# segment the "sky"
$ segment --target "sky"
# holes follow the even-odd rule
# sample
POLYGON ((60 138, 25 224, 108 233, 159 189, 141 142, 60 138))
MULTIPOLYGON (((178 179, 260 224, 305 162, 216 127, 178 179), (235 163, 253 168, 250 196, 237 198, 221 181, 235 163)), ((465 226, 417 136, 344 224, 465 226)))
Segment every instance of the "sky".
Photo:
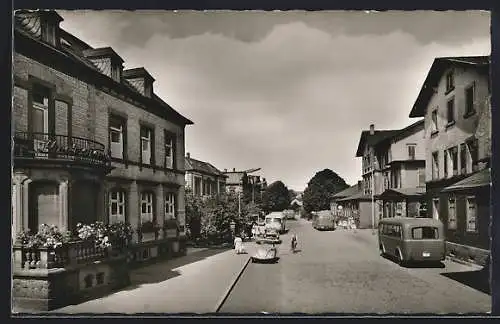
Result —
POLYGON ((154 92, 195 124, 186 127, 185 148, 193 158, 209 162, 220 170, 262 168, 256 174, 266 178, 268 183, 280 180, 290 189, 302 191, 315 173, 327 168, 333 170, 349 184, 355 184, 361 177, 361 159, 354 157, 361 133, 374 123, 376 129, 400 129, 418 120, 407 117, 434 58, 444 56, 490 55, 490 13, 485 11, 391 11, 387 12, 339 11, 174 11, 61 11, 60 15, 64 18, 61 27, 94 47, 111 47, 125 60, 124 68, 144 67, 155 79, 154 92))

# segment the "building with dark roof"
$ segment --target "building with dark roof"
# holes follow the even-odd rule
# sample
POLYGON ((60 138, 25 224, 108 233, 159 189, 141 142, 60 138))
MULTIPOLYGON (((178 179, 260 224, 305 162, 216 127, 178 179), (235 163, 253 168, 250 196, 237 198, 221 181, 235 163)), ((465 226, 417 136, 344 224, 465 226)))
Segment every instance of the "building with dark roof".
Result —
POLYGON ((185 159, 186 185, 186 189, 190 189, 195 196, 209 196, 223 193, 225 192, 226 180, 227 176, 222 172, 211 164, 210 163, 192 158, 188 152, 185 159))
POLYGON ((74 230, 78 223, 88 224, 100 221, 107 223, 126 222, 133 226, 133 257, 138 260, 157 256, 163 250, 162 245, 171 247, 176 253, 183 250, 182 243, 185 237, 184 179, 184 145, 185 127, 194 123, 165 102, 154 93, 154 78, 143 68, 123 70, 124 60, 110 47, 94 48, 59 27, 63 18, 55 11, 37 11, 17 10, 14 17, 13 92, 12 126, 14 134, 13 185, 13 233, 28 229, 36 232, 40 224, 53 224, 64 230, 74 230), (173 228, 167 227, 174 223, 178 224, 173 228))
POLYGON ((489 70, 489 56, 476 56, 472 57, 444 57, 435 59, 429 71, 410 113, 410 117, 425 118, 426 168, 426 184, 428 216, 442 220, 445 225, 448 252, 467 258, 471 257, 480 263, 486 260, 489 251, 490 187, 489 174, 491 151, 491 116, 489 70))

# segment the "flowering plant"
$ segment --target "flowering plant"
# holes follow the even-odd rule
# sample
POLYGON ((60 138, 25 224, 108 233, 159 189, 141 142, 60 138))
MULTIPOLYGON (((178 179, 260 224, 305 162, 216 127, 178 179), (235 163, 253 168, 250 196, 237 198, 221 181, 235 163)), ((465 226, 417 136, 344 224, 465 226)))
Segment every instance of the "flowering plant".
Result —
POLYGON ((111 247, 111 242, 110 242, 108 233, 109 231, 107 227, 104 223, 100 222, 96 222, 89 225, 84 225, 80 223, 77 224, 77 232, 79 238, 85 241, 94 241, 95 245, 99 247, 106 248, 111 247))
POLYGON ((33 234, 29 229, 21 232, 17 236, 17 240, 24 246, 31 248, 37 248, 41 247, 48 248, 53 248, 53 249, 61 247, 72 239, 72 236, 70 232, 64 232, 60 231, 58 227, 54 225, 41 224, 39 227, 38 232, 33 234))

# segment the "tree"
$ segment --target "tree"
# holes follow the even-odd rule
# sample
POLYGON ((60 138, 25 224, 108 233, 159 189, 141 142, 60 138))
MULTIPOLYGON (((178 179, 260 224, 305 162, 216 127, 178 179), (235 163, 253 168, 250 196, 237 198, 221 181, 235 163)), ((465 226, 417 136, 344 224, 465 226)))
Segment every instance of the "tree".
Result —
POLYGON ((331 196, 336 193, 341 191, 349 187, 345 180, 332 170, 328 169, 325 169, 316 173, 313 178, 309 181, 308 185, 303 194, 303 206, 306 212, 316 211, 330 209, 331 196))
POLYGON ((263 208, 266 212, 277 211, 282 211, 288 207, 290 203, 290 196, 288 188, 284 184, 284 183, 280 181, 276 181, 269 185, 266 189, 263 194, 263 208))

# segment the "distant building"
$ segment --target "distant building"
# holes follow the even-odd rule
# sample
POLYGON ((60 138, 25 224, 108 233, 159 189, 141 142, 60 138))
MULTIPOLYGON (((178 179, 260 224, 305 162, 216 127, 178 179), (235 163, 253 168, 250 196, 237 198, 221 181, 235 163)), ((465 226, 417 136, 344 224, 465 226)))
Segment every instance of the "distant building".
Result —
POLYGON ((209 196, 224 193, 226 189, 226 180, 227 176, 211 164, 210 163, 194 159, 193 159, 188 152, 185 158, 186 185, 186 189, 190 189, 195 196, 209 196))
POLYGON ((243 193, 243 182, 245 177, 247 177, 248 181, 251 185, 253 189, 253 195, 257 194, 261 195, 267 186, 267 182, 266 179, 256 175, 252 175, 253 172, 260 170, 260 168, 251 169, 249 170, 239 171, 234 168, 230 171, 224 170, 223 174, 227 176, 226 183, 226 191, 229 192, 233 191, 237 193, 243 193))
MULTIPOLYGON (((362 190, 362 181, 358 181, 358 183, 347 188, 333 195, 331 201, 331 210, 338 219, 347 218, 353 217, 358 227, 360 226, 359 214, 360 204, 364 202, 355 198, 362 190)), ((363 224, 364 227, 369 226, 369 224, 363 224)), ((363 208, 366 206, 362 206, 363 208)))
POLYGON ((447 251, 467 259, 472 258, 479 263, 483 263, 489 253, 490 197, 491 117, 489 73, 489 57, 451 57, 435 58, 410 114, 410 117, 425 117, 426 165, 426 184, 428 211, 429 216, 443 221, 446 229, 447 251))
POLYGON ((383 180, 383 191, 377 198, 383 201, 383 212, 382 217, 416 217, 425 216, 426 212, 425 195, 425 144, 424 119, 394 133, 375 145, 375 153, 380 164, 383 180))
POLYGON ((377 144, 397 134, 400 130, 375 130, 374 124, 371 124, 369 130, 362 131, 358 146, 356 153, 356 157, 362 157, 362 191, 356 195, 358 201, 372 201, 375 203, 368 209, 363 207, 359 209, 360 225, 372 228, 376 227, 380 218, 382 218, 383 212, 383 202, 378 197, 384 190, 384 171, 381 166, 380 159, 375 149, 377 144))

